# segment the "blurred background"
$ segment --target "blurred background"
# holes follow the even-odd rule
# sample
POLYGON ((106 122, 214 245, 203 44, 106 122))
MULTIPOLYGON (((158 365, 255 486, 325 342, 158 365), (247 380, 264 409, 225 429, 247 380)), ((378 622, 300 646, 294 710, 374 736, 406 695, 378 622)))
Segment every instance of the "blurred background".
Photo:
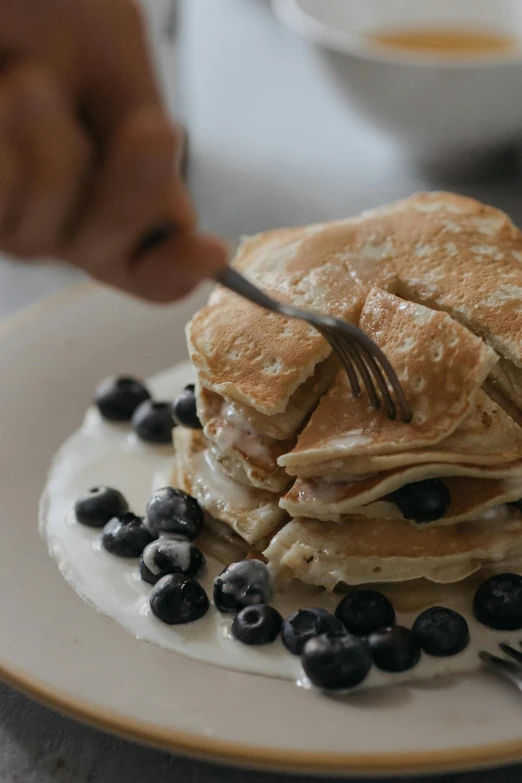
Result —
POLYGON ((178 104, 190 129, 192 145, 191 186, 202 216, 208 227, 231 238, 271 227, 341 217, 424 189, 447 188, 475 196, 507 210, 516 219, 521 219, 520 159, 518 146, 522 141, 522 54, 517 36, 522 27, 522 3, 505 0, 455 0, 419 3, 415 0, 277 0, 272 4, 259 0, 192 0, 180 4, 179 26, 182 99, 178 104), (371 37, 386 32, 412 32, 468 32, 471 39, 483 37, 483 49, 455 49, 455 39, 438 50, 378 45, 371 37))
MULTIPOLYGON (((505 210, 522 224, 521 159, 522 137, 522 4, 521 0, 237 0, 140 0, 150 27, 153 48, 171 111, 187 125, 191 137, 190 185, 204 226, 236 243, 239 236, 274 227, 338 218, 425 189, 449 189, 474 196, 505 210)), ((2 260, 0 264, 0 314, 6 314, 75 278, 75 273, 50 267, 19 267, 2 260)))

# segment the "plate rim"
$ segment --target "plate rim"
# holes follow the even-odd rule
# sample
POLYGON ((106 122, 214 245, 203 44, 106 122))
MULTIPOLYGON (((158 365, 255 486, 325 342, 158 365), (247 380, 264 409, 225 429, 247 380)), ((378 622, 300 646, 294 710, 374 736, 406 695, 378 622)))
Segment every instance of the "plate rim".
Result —
MULTIPOLYGON (((477 746, 466 746, 449 750, 390 753, 358 753, 302 752, 221 740, 174 729, 162 728, 152 722, 136 720, 116 710, 99 709, 93 703, 56 688, 3 660, 0 649, 0 680, 38 702, 83 723, 133 741, 204 760, 260 769, 328 774, 396 775, 418 773, 435 773, 506 765, 522 761, 522 739, 477 746)), ((45 315, 49 308, 55 308, 72 297, 94 295, 105 287, 93 282, 80 281, 42 298, 0 321, 0 343, 21 325, 45 315)))

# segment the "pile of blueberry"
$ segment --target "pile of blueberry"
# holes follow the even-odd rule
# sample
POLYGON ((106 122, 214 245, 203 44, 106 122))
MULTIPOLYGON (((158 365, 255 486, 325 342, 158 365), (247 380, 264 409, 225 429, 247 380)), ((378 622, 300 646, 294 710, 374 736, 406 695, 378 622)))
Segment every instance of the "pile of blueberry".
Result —
POLYGON ((147 506, 145 518, 140 517, 129 511, 128 502, 118 490, 108 487, 95 487, 75 503, 74 511, 77 522, 91 527, 103 528, 101 539, 102 546, 113 555, 125 558, 140 558, 139 571, 142 579, 153 585, 150 598, 151 609, 158 618, 169 624, 193 623, 208 611, 209 601, 205 591, 195 578, 201 573, 205 565, 204 555, 193 543, 202 532, 204 520, 203 513, 197 501, 185 492, 169 487, 158 490, 152 496, 147 506))
MULTIPOLYGON (((285 620, 271 604, 272 582, 268 567, 260 560, 248 559, 230 564, 214 581, 213 596, 215 606, 223 614, 232 616, 231 631, 234 638, 246 645, 264 645, 275 641, 280 636, 289 653, 300 657, 303 669, 312 684, 324 690, 345 690, 360 684, 374 666, 386 672, 406 671, 417 665, 423 653, 438 657, 457 655, 468 646, 470 639, 468 624, 460 614, 448 608, 436 606, 427 609, 418 616, 411 629, 396 624, 395 610, 387 597, 373 589, 358 589, 343 597, 333 614, 319 607, 302 607, 285 620)), ((203 530, 204 516, 197 500, 181 490, 168 487, 156 491, 149 500, 144 519, 132 513, 125 498, 117 489, 97 486, 76 502, 74 510, 77 522, 95 528, 103 528, 101 539, 103 547, 113 555, 126 558, 140 558, 139 571, 142 579, 151 584, 150 605, 153 613, 167 624, 191 623, 204 616, 209 608, 209 598, 197 579, 206 565, 204 555, 194 543, 203 530)), ((500 574, 492 577, 479 587, 474 596, 473 611, 476 619, 485 626, 498 630, 522 630, 522 575, 500 574)))
MULTIPOLYGON (((333 616, 321 610, 308 609, 300 610, 285 622, 282 635, 283 641, 290 651, 301 655, 303 669, 312 683, 320 688, 337 690, 353 687, 363 681, 373 665, 386 672, 398 672, 413 668, 420 659, 422 652, 435 657, 446 657, 458 654, 468 647, 470 639, 468 624, 460 614, 448 608, 436 606, 424 610, 414 622, 411 630, 395 624, 395 615, 392 605, 385 596, 374 590, 360 589, 342 599, 333 616), (299 635, 305 635, 304 645, 295 644, 293 631, 287 631, 287 624, 297 625, 299 635), (340 626, 335 627, 334 620, 340 621, 340 626), (292 641, 288 644, 287 633, 292 641)), ((515 574, 500 574, 491 577, 478 588, 473 599, 473 614, 481 624, 496 630, 522 630, 522 576, 515 574)))
MULTIPOLYGON (((369 589, 357 589, 343 598, 333 614, 319 607, 302 607, 284 621, 278 610, 269 605, 272 592, 269 570, 263 563, 256 560, 246 560, 229 565, 214 582, 214 602, 219 612, 235 614, 230 631, 237 640, 247 645, 260 645, 272 642, 281 634, 282 642, 291 654, 300 656, 303 669, 312 684, 324 690, 342 690, 355 687, 365 679, 373 666, 390 673, 406 671, 417 665, 423 653, 436 657, 453 656, 465 650, 470 641, 469 627, 464 617, 452 609, 436 606, 428 608, 419 615, 410 629, 396 624, 395 611, 390 601, 380 592, 369 589)), ((503 574, 491 577, 475 593, 473 608, 476 619, 488 627, 503 630, 522 629, 522 577, 514 574, 503 574)))
POLYGON ((173 402, 154 401, 145 385, 140 381, 131 377, 121 376, 108 378, 101 382, 95 390, 94 402, 103 418, 112 422, 131 422, 134 431, 141 440, 155 444, 166 444, 171 442, 173 427, 179 424, 192 429, 202 429, 197 413, 194 384, 188 384, 173 402))
POLYGON ((437 607, 429 608, 417 618, 412 630, 395 624, 395 612, 391 603, 384 595, 374 590, 360 589, 344 597, 333 614, 319 607, 307 607, 298 610, 284 621, 279 612, 268 604, 272 594, 268 568, 256 559, 232 564, 214 581, 214 603, 221 612, 236 613, 231 628, 234 637, 247 645, 271 643, 281 633, 282 642, 290 653, 300 656, 304 671, 313 685, 325 690, 336 690, 352 688, 364 680, 373 665, 387 672, 399 672, 413 668, 420 659, 422 650, 433 656, 447 656, 456 654, 465 649, 469 642, 469 629, 464 617, 449 609, 437 607))
POLYGON ((281 630, 283 623, 282 615, 269 604, 272 593, 272 582, 268 568, 263 562, 253 559, 232 563, 214 580, 213 599, 216 607, 222 614, 235 614, 231 627, 231 633, 239 641, 248 645, 260 645, 274 642, 281 630))

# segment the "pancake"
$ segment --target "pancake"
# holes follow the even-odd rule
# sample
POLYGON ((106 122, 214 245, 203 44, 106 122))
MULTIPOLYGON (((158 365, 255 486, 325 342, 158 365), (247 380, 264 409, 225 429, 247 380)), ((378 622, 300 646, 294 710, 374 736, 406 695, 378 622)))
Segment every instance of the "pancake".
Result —
POLYGON ((519 337, 522 331, 522 234, 503 212, 473 200, 450 194, 431 193, 414 196, 407 201, 409 216, 406 220, 404 212, 394 223, 394 244, 397 250, 396 265, 401 290, 410 298, 432 307, 443 309, 484 339, 503 356, 518 366, 522 367, 522 345, 519 337), (415 227, 416 263, 411 264, 412 223, 415 227))
MULTIPOLYGON (((214 418, 204 426, 204 433, 208 440, 215 444, 215 452, 220 462, 224 465, 232 465, 235 474, 240 468, 253 486, 277 493, 284 491, 292 480, 284 470, 278 466, 277 460, 286 450, 290 444, 286 441, 277 441, 261 436, 250 430, 242 427, 238 423, 239 416, 233 414, 225 418, 214 418)), ((225 467, 225 472, 232 476, 232 472, 225 467)))
MULTIPOLYGON (((497 474, 504 474, 504 478, 493 478, 495 471, 488 472, 468 466, 429 465, 398 469, 388 473, 365 477, 352 482, 331 482, 298 479, 282 499, 280 505, 292 516, 304 516, 327 521, 339 521, 344 516, 352 514, 375 518, 405 519, 389 494, 406 485, 429 478, 443 477, 451 496, 451 502, 444 516, 428 525, 432 526, 449 525, 472 519, 488 510, 522 498, 522 463, 517 463, 508 470, 498 470, 497 474), (477 478, 465 474, 477 472, 477 478)), ((419 523, 424 529, 429 523, 419 523)), ((410 523, 417 526, 415 520, 410 523)))
POLYGON ((334 383, 313 414, 292 452, 281 457, 279 463, 287 468, 289 473, 300 475, 303 468, 328 460, 372 454, 387 454, 419 448, 437 443, 450 435, 473 410, 477 392, 497 359, 496 354, 479 339, 446 315, 402 300, 384 291, 373 289, 368 296, 361 318, 361 325, 385 353, 396 371, 413 413, 413 420, 408 425, 400 420, 390 421, 383 410, 374 410, 370 405, 365 391, 359 400, 351 395, 346 372, 340 370, 334 383))
POLYGON ((297 432, 320 398, 330 386, 335 376, 339 364, 336 355, 332 355, 317 366, 314 372, 296 391, 290 398, 284 412, 271 415, 262 414, 254 408, 229 399, 225 401, 223 397, 199 385, 196 390, 197 394, 198 414, 201 422, 204 426, 213 418, 223 417, 223 407, 227 408, 226 415, 242 420, 242 426, 254 431, 259 435, 276 440, 284 441, 295 436, 297 432))
POLYGON ((522 331, 522 233, 503 212, 473 199, 445 192, 417 193, 409 198, 364 213, 353 235, 353 246, 349 261, 354 279, 367 290, 378 283, 377 278, 390 280, 394 291, 403 297, 449 313, 457 320, 482 337, 499 353, 516 366, 522 369, 522 343, 519 338, 522 331), (373 246, 375 261, 370 267, 367 260, 373 246), (378 252, 384 245, 388 249, 384 257, 378 252))
POLYGON ((277 458, 295 446, 296 430, 327 388, 334 376, 338 365, 336 358, 332 356, 318 365, 313 375, 292 396, 285 412, 269 417, 246 405, 224 399, 218 394, 198 385, 197 392, 198 415, 204 427, 204 434, 214 447, 214 454, 224 472, 239 483, 248 484, 276 493, 284 492, 292 480, 283 468, 278 466, 277 458))
MULTIPOLYGON (((201 385, 229 399, 246 404, 264 414, 271 415, 284 412, 292 395, 314 372, 315 366, 331 354, 330 346, 313 328, 301 321, 286 319, 268 312, 219 287, 211 297, 207 306, 201 309, 186 327, 190 356, 201 385)), ((344 242, 342 228, 333 233, 320 225, 300 229, 273 231, 244 241, 232 265, 281 301, 336 316, 357 323, 366 295, 351 278, 341 258, 344 242)))
MULTIPOLYGON (((286 464, 286 471, 291 474, 298 473, 301 477, 314 476, 322 476, 333 477, 345 475, 363 475, 392 470, 403 466, 426 463, 443 463, 494 466, 515 462, 522 458, 522 428, 498 405, 489 398, 483 391, 478 390, 473 411, 464 421, 454 433, 434 446, 411 451, 407 449, 399 453, 389 454, 346 456, 339 454, 332 458, 319 459, 305 464, 286 464)), ((279 460, 288 462, 288 454, 279 460)))
POLYGON ((223 473, 237 483, 249 488, 255 487, 279 495, 287 490, 292 480, 281 468, 271 473, 266 473, 261 469, 249 465, 247 461, 239 459, 232 454, 220 450, 216 445, 209 441, 208 449, 212 457, 213 464, 217 466, 223 473))
MULTIPOLYGON (((502 384, 507 399, 519 399, 522 392, 522 365, 522 235, 505 214, 471 199, 446 193, 423 193, 346 220, 263 233, 244 242, 233 264, 269 292, 286 301, 357 322, 366 294, 375 286, 436 309, 444 311, 483 338, 508 362, 502 377, 516 380, 502 384)), ((266 313, 219 288, 206 307, 196 315, 188 329, 191 357, 203 386, 269 414, 284 411, 291 395, 312 373, 315 364, 330 353, 327 344, 308 326, 266 313)))
POLYGON ((354 400, 344 371, 339 370, 333 380, 321 369, 336 364, 329 347, 309 326, 265 312, 218 286, 187 329, 190 354, 199 381, 198 411, 205 428, 183 447, 184 433, 176 433, 179 466, 187 489, 201 499, 206 509, 256 546, 284 524, 266 549, 273 565, 288 576, 332 589, 340 580, 353 584, 425 579, 446 584, 462 579, 489 563, 516 561, 522 554, 522 515, 507 505, 522 494, 522 391, 522 235, 503 213, 466 198, 443 193, 423 194, 345 220, 263 233, 244 242, 232 264, 266 291, 282 301, 358 323, 380 346, 397 372, 413 413, 413 423, 390 422, 381 411, 372 410, 366 393, 354 400), (443 477, 453 497, 443 519, 423 526, 403 520, 390 494, 402 485, 435 476, 443 477), (297 518, 285 524, 282 515, 286 508, 297 518), (288 489, 289 476, 298 480, 288 489), (275 501, 285 491, 279 509, 275 501))
POLYGON ((436 583, 454 583, 466 578, 489 563, 498 563, 504 559, 517 560, 522 554, 522 516, 515 509, 504 522, 493 525, 487 521, 468 522, 457 526, 426 529, 416 529, 402 521, 350 518, 345 518, 342 523, 328 523, 299 518, 291 520, 271 541, 264 553, 280 580, 298 579, 306 583, 332 590, 340 583, 351 585, 385 582, 403 582, 423 578, 436 583))
POLYGON ((276 497, 271 493, 257 489, 244 487, 228 478, 213 462, 202 433, 182 427, 176 427, 174 431, 174 442, 176 453, 175 463, 173 471, 173 485, 182 489, 197 499, 204 510, 213 517, 225 523, 244 540, 254 546, 272 534, 287 518, 286 512, 279 508, 276 497))

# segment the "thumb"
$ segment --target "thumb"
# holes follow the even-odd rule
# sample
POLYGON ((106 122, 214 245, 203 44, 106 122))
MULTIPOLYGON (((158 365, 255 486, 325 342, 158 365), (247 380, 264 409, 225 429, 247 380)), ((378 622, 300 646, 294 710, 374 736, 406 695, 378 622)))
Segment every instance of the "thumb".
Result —
POLYGON ((208 235, 199 235, 179 234, 158 248, 129 263, 125 279, 118 280, 116 285, 139 297, 160 303, 168 303, 188 294, 193 288, 205 279, 213 279, 216 273, 227 263, 229 252, 225 244, 215 237, 208 235))

